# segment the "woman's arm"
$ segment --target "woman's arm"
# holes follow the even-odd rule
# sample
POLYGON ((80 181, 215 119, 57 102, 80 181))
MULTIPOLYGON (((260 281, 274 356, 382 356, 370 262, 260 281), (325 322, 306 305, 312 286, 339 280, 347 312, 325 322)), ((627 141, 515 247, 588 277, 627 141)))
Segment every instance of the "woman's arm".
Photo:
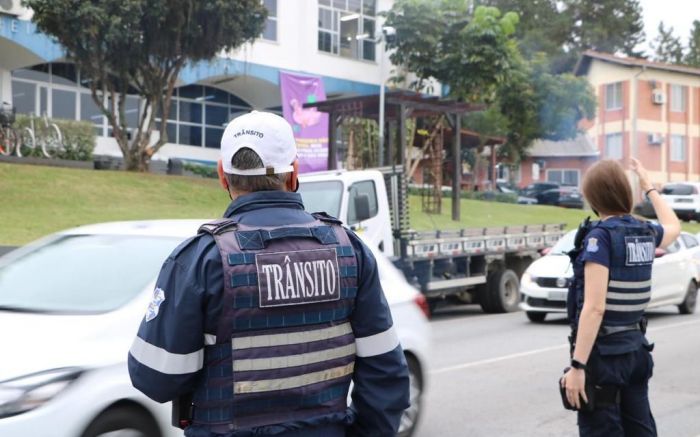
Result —
MULTIPOLYGON (((603 265, 592 262, 586 262, 584 269, 584 304, 579 319, 575 349, 573 355, 573 359, 585 364, 587 363, 601 324, 605 308, 609 269, 603 265)), ((571 368, 563 378, 562 383, 566 389, 568 401, 580 410, 580 396, 588 403, 585 391, 585 371, 571 368)))
MULTIPOLYGON (((652 190, 647 196, 651 202, 657 217, 658 221, 662 226, 664 230, 664 234, 660 246, 665 247, 674 242, 680 233, 681 229, 680 223, 675 213, 656 190, 652 190)), ((646 170, 637 159, 632 158, 631 168, 638 176, 641 190, 645 193, 654 188, 650 181, 646 170)))

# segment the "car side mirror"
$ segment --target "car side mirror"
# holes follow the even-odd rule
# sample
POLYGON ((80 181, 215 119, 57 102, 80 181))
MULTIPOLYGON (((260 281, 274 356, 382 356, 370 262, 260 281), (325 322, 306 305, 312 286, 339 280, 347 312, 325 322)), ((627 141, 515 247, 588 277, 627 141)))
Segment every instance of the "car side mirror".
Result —
POLYGON ((355 215, 355 219, 359 222, 365 221, 370 218, 370 209, 369 194, 357 194, 354 198, 355 215))
POLYGON ((656 248, 655 251, 655 258, 659 258, 664 256, 665 254, 666 256, 667 251, 661 248, 656 248))

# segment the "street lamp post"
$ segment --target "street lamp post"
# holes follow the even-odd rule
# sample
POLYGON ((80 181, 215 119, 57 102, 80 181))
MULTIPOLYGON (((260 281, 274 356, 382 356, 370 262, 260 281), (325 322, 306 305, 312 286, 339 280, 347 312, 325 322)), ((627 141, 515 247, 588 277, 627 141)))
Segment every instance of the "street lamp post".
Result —
MULTIPOLYGON (((384 166, 384 151, 385 137, 384 133, 385 125, 385 78, 384 74, 385 56, 386 52, 382 46, 380 57, 380 89, 379 102, 378 137, 379 145, 378 149, 379 155, 379 166, 384 166)), ((383 42, 390 43, 394 42, 396 37, 396 28, 389 26, 383 26, 380 34, 376 37, 376 41, 379 46, 383 42)))

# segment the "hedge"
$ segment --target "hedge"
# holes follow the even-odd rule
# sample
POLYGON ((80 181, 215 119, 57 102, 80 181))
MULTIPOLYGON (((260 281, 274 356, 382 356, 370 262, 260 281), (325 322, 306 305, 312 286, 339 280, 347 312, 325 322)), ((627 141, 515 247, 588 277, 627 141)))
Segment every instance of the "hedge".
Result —
POLYGON ((215 166, 196 164, 185 162, 183 166, 183 169, 196 175, 207 178, 218 178, 217 170, 215 166))
MULTIPOLYGON (((57 153, 57 158, 61 159, 81 161, 91 161, 96 142, 96 136, 94 130, 94 124, 86 121, 81 121, 58 119, 49 119, 49 123, 55 123, 61 131, 64 145, 64 150, 57 153)), ((37 143, 35 149, 31 152, 31 156, 41 157, 43 156, 39 145, 48 130, 45 126, 43 119, 39 117, 34 117, 34 130, 35 138, 37 143)), ((18 114, 15 122, 13 126, 21 139, 23 129, 31 126, 30 117, 26 115, 18 114)))
MULTIPOLYGON (((503 203, 517 203, 518 196, 515 194, 496 192, 486 191, 462 191, 459 196, 463 199, 469 199, 476 200, 493 201, 503 203)), ((421 195, 429 189, 427 188, 413 186, 409 188, 409 194, 421 195)), ((442 197, 451 197, 451 189, 442 189, 442 197)))

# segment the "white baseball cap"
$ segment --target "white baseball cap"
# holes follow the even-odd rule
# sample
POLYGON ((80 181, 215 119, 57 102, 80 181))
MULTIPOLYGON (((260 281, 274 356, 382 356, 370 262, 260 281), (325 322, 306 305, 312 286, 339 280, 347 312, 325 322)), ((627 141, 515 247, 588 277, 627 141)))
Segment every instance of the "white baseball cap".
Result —
POLYGON ((291 126, 284 118, 268 112, 253 111, 235 118, 227 125, 221 140, 221 156, 224 173, 249 176, 256 175, 269 175, 293 172, 292 164, 297 156, 296 143, 291 126), (233 167, 231 161, 234 155, 242 148, 249 148, 257 154, 263 163, 263 167, 254 169, 237 169, 233 167))

